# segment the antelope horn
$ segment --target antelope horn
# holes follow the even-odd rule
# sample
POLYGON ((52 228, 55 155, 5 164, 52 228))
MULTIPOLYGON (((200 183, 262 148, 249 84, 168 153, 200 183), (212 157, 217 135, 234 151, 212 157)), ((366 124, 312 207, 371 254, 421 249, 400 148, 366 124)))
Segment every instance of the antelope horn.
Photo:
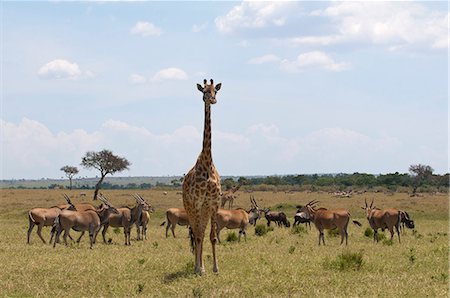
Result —
POLYGON ((365 200, 365 207, 367 208, 368 207, 366 198, 365 200))
POLYGON ((68 203, 68 204, 73 205, 70 199, 67 195, 67 194, 64 193, 64 195, 63 193, 64 197, 68 203))
POLYGON ((141 202, 141 199, 138 194, 134 194, 133 196, 137 202, 141 202))
POLYGON ((370 206, 370 208, 372 208, 374 201, 374 200, 373 198, 370 206))

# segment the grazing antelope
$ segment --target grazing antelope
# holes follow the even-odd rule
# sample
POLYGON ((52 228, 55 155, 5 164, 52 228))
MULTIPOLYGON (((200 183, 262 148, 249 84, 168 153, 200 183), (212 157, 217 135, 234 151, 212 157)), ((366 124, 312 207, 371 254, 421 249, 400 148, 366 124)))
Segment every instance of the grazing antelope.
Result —
POLYGON ((311 228, 311 221, 307 213, 305 212, 300 211, 301 206, 297 206, 298 209, 297 212, 294 217, 294 221, 293 226, 299 225, 301 223, 305 223, 306 226, 309 226, 310 230, 311 228))
POLYGON ((219 209, 217 213, 217 237, 220 244, 220 231, 225 227, 229 229, 235 229, 239 228, 239 236, 238 238, 240 242, 241 234, 244 234, 244 238, 246 241, 246 228, 249 222, 249 217, 247 212, 243 209, 229 210, 223 209, 219 209))
MULTIPOLYGON (((348 234, 347 230, 350 219, 350 214, 348 210, 342 209, 328 210, 324 208, 315 208, 318 201, 314 200, 303 206, 298 206, 300 212, 305 212, 309 218, 313 221, 316 227, 319 231, 319 246, 322 241, 324 246, 325 244, 323 231, 326 229, 333 229, 337 228, 341 236, 341 246, 345 237, 345 242, 347 246, 348 240, 348 234)), ((355 220, 352 220, 353 223, 361 227, 361 223, 355 220)))
POLYGON ((110 204, 102 195, 98 196, 98 199, 104 203, 99 210, 73 211, 63 210, 55 220, 58 228, 53 248, 58 243, 61 232, 64 230, 63 238, 66 246, 67 244, 67 237, 69 234, 70 229, 83 232, 88 231, 90 239, 90 248, 92 249, 97 235, 101 227, 108 219, 110 212, 118 213, 117 209, 110 204))
POLYGON ((177 224, 181 226, 189 226, 189 223, 187 214, 185 210, 186 209, 178 208, 170 208, 166 210, 166 221, 165 221, 159 226, 164 226, 167 220, 166 233, 166 238, 168 238, 168 232, 169 228, 171 229, 173 237, 176 238, 175 235, 174 231, 177 224))
POLYGON ((400 228, 403 229, 405 228, 405 226, 410 229, 414 229, 415 227, 414 220, 411 219, 409 215, 406 211, 402 211, 401 218, 401 224, 400 228))
POLYGON ((251 209, 248 211, 247 211, 249 218, 249 224, 256 226, 256 223, 259 218, 261 218, 262 209, 259 208, 254 198, 255 197, 251 195, 250 198, 251 205, 251 209))
POLYGON ((264 211, 265 217, 267 221, 267 226, 271 226, 270 225, 272 221, 276 223, 279 226, 283 225, 282 224, 286 227, 290 227, 290 223, 287 218, 286 214, 284 212, 272 211, 271 212, 269 208, 265 208, 264 211))
POLYGON ((385 209, 381 210, 373 205, 374 201, 373 199, 369 207, 366 200, 365 200, 365 207, 360 207, 366 211, 366 216, 368 220, 370 225, 374 232, 374 241, 379 241, 378 234, 378 229, 388 229, 391 235, 390 240, 393 240, 394 234, 394 227, 397 233, 399 242, 401 244, 400 235, 400 225, 403 219, 407 227, 414 228, 414 222, 409 219, 409 215, 405 212, 394 208, 385 209))
MULTIPOLYGON (((30 236, 35 225, 39 226, 36 232, 45 245, 46 242, 42 236, 41 231, 44 226, 52 226, 55 220, 61 212, 61 211, 66 209, 69 210, 77 210, 75 205, 73 205, 68 196, 64 194, 64 198, 65 198, 68 204, 60 205, 58 206, 54 206, 50 208, 35 208, 31 209, 28 213, 29 225, 27 236, 27 244, 30 244, 30 236)), ((53 237, 53 228, 51 233, 50 244, 53 237)))
POLYGON ((124 227, 125 245, 131 245, 131 229, 134 224, 140 220, 143 211, 148 211, 150 207, 148 203, 146 203, 144 199, 138 195, 133 195, 136 201, 136 205, 132 208, 127 207, 117 208, 118 214, 110 213, 108 218, 103 225, 102 236, 104 243, 106 243, 105 235, 109 226, 116 227, 124 227))

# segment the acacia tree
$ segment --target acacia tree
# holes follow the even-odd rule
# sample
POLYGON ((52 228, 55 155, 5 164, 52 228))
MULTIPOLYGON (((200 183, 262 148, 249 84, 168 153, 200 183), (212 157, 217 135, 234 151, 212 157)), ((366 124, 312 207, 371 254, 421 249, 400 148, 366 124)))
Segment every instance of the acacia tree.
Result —
POLYGON ((427 165, 418 164, 416 165, 412 165, 409 167, 409 171, 411 175, 412 179, 413 192, 412 195, 415 196, 417 191, 417 188, 421 186, 424 183, 428 181, 432 176, 434 169, 427 165))
POLYGON ((81 165, 88 169, 94 168, 100 171, 100 179, 95 186, 95 190, 93 200, 96 200, 98 192, 105 177, 109 174, 113 175, 117 172, 120 172, 124 170, 129 169, 130 163, 127 159, 115 155, 109 150, 105 149, 99 152, 90 151, 86 153, 86 154, 82 159, 81 165))
POLYGON ((65 165, 67 166, 63 166, 60 170, 64 172, 66 173, 64 174, 68 177, 70 184, 70 188, 68 189, 72 190, 72 179, 75 175, 79 173, 79 171, 77 167, 71 166, 65 165))

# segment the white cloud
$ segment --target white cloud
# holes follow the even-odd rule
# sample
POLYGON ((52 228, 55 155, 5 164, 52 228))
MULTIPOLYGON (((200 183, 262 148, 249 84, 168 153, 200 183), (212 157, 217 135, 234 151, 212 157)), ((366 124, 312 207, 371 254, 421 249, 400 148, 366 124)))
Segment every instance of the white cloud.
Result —
POLYGON ((339 62, 335 62, 331 57, 324 53, 319 51, 314 51, 305 53, 299 55, 296 60, 292 61, 286 60, 281 61, 281 68, 286 71, 291 72, 297 72, 309 69, 322 69, 336 72, 345 70, 349 67, 347 63, 339 62))
POLYGON ((143 84, 147 82, 147 80, 144 76, 137 74, 131 74, 129 78, 129 82, 133 84, 143 84))
MULTIPOLYGON (((373 173, 403 169, 419 156, 428 156, 426 163, 438 164, 442 156, 446 156, 445 150, 434 150, 427 146, 411 150, 409 144, 403 144, 392 136, 370 136, 360 132, 340 127, 325 127, 302 135, 290 137, 284 136, 278 127, 273 124, 258 123, 240 133, 217 131, 212 131, 214 157, 215 163, 222 175, 238 175, 301 173, 326 173, 368 171, 373 173), (423 152, 434 152, 431 156, 423 152)), ((191 168, 201 150, 202 138, 201 127, 183 126, 170 132, 156 134, 148 128, 116 120, 108 120, 100 127, 89 133, 82 129, 77 129, 67 132, 52 132, 44 124, 34 120, 24 118, 18 125, 1 120, 3 159, 1 164, 0 179, 15 178, 27 178, 58 177, 63 176, 59 170, 65 164, 79 166, 82 157, 87 151, 109 149, 118 155, 126 157, 133 165, 125 175, 180 175, 191 168)), ((80 168, 82 176, 94 176, 98 173, 80 168)))
POLYGON ((149 22, 140 21, 135 24, 130 30, 131 34, 145 36, 143 37, 150 36, 159 36, 162 34, 162 30, 153 24, 149 22))
POLYGON ((269 26, 281 26, 285 25, 289 11, 296 4, 295 2, 283 1, 266 2, 260 1, 243 1, 242 3, 233 7, 226 15, 217 17, 215 21, 216 26, 220 33, 231 33, 241 28, 245 28, 249 29, 254 28, 261 28, 269 26))
POLYGON ((303 44, 307 44, 326 45, 335 43, 350 42, 356 42, 371 43, 381 45, 387 45, 391 48, 405 48, 405 46, 424 48, 431 48, 435 49, 448 47, 448 27, 449 13, 432 10, 423 5, 416 3, 400 2, 341 2, 335 3, 325 9, 313 11, 310 15, 325 17, 329 18, 333 25, 336 31, 334 35, 299 37, 296 43, 303 44))
POLYGON ((171 68, 162 69, 155 74, 152 79, 153 82, 160 82, 166 80, 185 80, 189 79, 185 71, 181 69, 173 67, 169 67, 171 68))
POLYGON ((206 22, 199 25, 195 24, 192 27, 192 32, 197 33, 201 32, 207 29, 208 25, 208 22, 206 22))
MULTIPOLYGON (((82 74, 82 72, 77 64, 68 61, 63 59, 57 59, 52 61, 51 61, 41 67, 38 72, 38 76, 43 79, 75 79, 79 78, 82 74)), ((88 72, 88 74, 90 73, 92 72, 88 72)))
POLYGON ((280 58, 275 55, 271 54, 266 54, 268 55, 265 55, 253 58, 248 61, 249 64, 258 64, 271 63, 280 61, 280 58))

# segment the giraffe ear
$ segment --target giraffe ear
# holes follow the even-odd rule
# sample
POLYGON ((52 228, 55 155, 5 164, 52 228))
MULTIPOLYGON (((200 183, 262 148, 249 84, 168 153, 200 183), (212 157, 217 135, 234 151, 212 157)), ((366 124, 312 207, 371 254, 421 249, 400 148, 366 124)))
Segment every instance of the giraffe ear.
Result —
POLYGON ((203 87, 199 84, 197 84, 197 89, 202 92, 203 92, 203 87))
POLYGON ((218 91, 221 89, 221 83, 220 83, 215 86, 215 90, 218 91))

